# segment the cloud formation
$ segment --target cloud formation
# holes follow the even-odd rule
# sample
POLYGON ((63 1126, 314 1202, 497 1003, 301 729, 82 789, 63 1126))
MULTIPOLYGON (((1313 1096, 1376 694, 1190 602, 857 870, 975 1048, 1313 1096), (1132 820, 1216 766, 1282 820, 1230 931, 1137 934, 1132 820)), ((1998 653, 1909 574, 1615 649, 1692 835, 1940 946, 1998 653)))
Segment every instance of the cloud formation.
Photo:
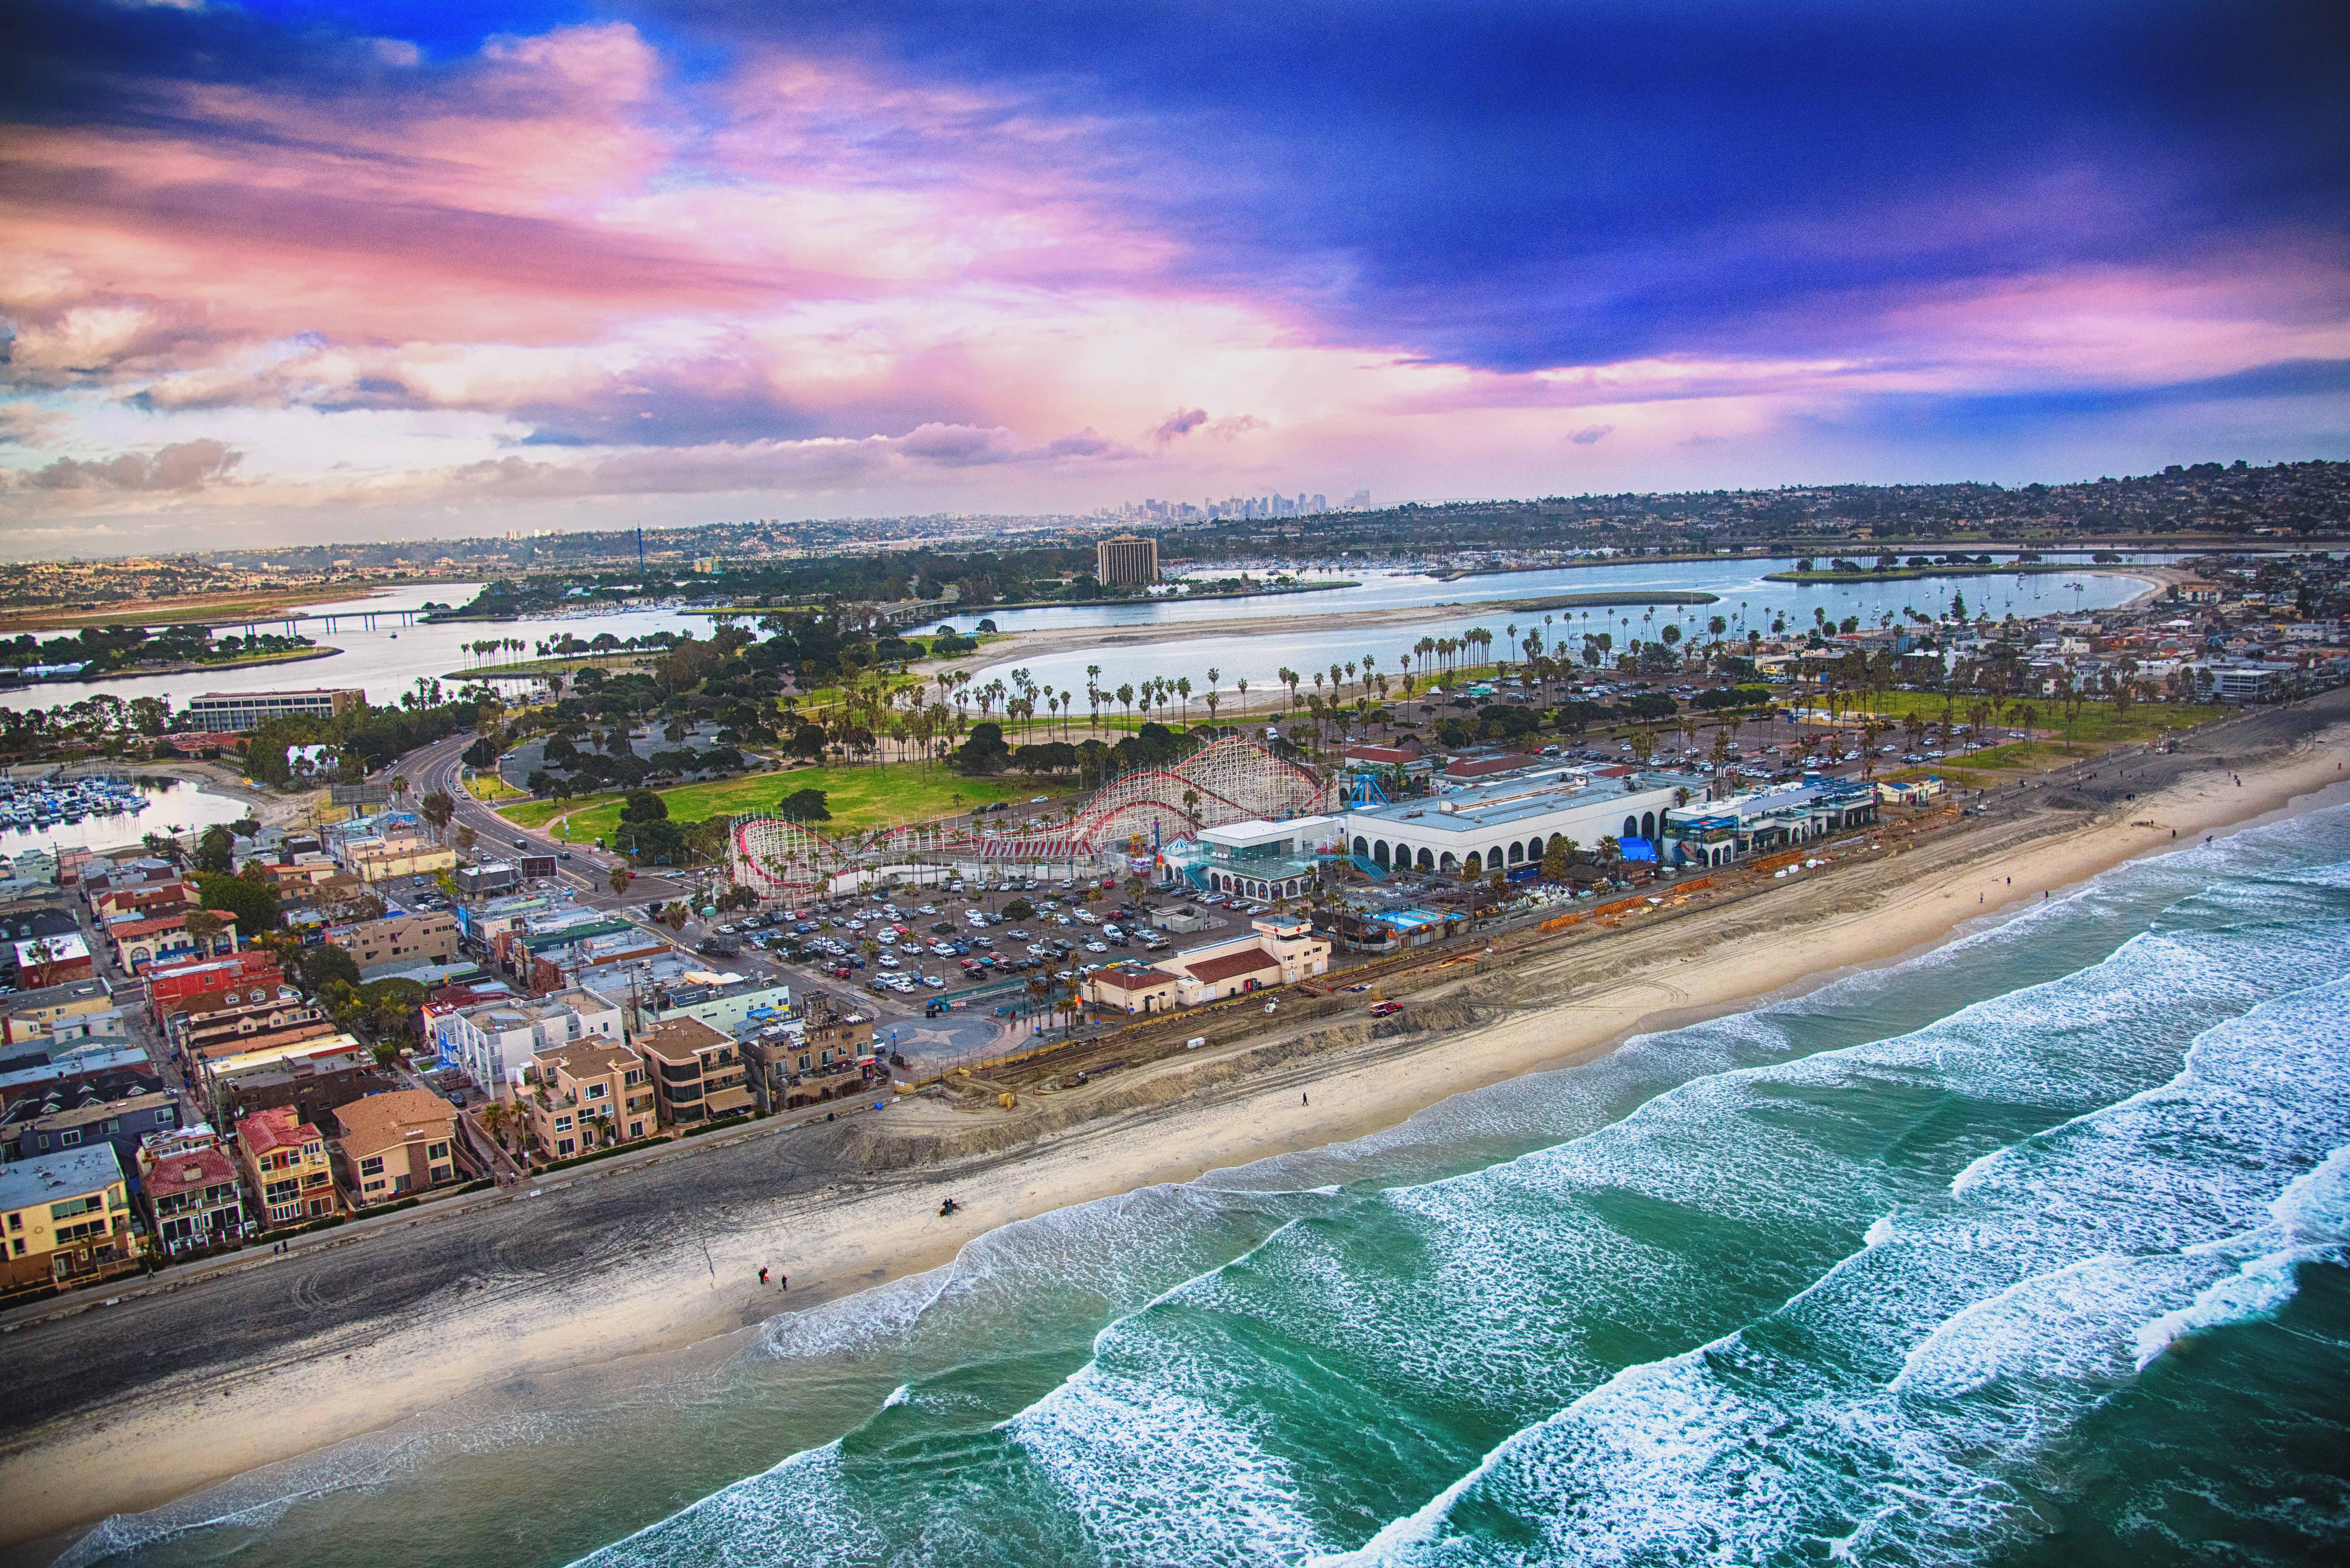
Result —
POLYGON ((392 531, 434 508, 605 507, 659 521, 664 497, 753 496, 826 510, 1087 508, 1138 495, 1305 488, 1408 495, 1841 477, 2060 477, 2199 457, 2350 455, 2350 245, 2345 15, 2322 4, 1998 0, 1943 12, 1842 4, 1314 0, 1278 9, 1136 0, 972 15, 901 1, 625 0, 570 23, 543 8, 123 6, 23 0, 0 83, 0 529, 235 504, 257 525, 338 506, 337 528, 392 531), (2197 418, 2219 409, 2250 450, 2200 451, 2197 418))
POLYGON ((33 471, 12 475, 23 486, 40 491, 192 492, 224 479, 241 460, 242 454, 216 441, 199 440, 168 445, 151 453, 125 452, 103 461, 82 461, 62 456, 33 471))

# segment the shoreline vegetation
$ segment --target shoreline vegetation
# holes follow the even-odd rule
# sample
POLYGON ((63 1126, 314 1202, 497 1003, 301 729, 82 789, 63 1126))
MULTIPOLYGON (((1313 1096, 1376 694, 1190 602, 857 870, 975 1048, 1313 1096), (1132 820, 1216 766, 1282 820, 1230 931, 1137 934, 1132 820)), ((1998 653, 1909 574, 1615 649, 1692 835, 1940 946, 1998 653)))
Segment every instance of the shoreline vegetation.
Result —
POLYGON ((23 691, 45 687, 62 687, 191 673, 203 673, 235 669, 308 661, 340 655, 346 650, 333 645, 319 645, 308 649, 237 657, 217 660, 186 661, 128 666, 94 676, 78 675, 23 682, 13 686, 0 686, 0 691, 23 691))
POLYGON ((396 579, 370 579, 362 585, 319 585, 312 587, 227 595, 203 595, 155 600, 115 600, 93 607, 28 607, 0 610, 0 631, 71 630, 85 627, 125 624, 155 627, 196 624, 226 628, 277 618, 310 606, 378 597, 395 587, 434 585, 444 579, 421 576, 396 579))
POLYGON ((562 1248, 491 1296, 459 1296, 423 1316, 393 1287, 341 1289, 289 1339, 238 1338, 234 1353, 211 1348, 200 1328, 248 1279, 274 1303, 305 1287, 303 1256, 228 1264, 218 1285, 192 1270, 122 1293, 120 1306, 54 1303, 0 1342, 0 1373, 16 1380, 30 1425, 0 1439, 0 1489, 13 1500, 0 1545, 60 1536, 109 1512, 143 1510, 236 1475, 458 1403, 499 1382, 712 1345, 776 1310, 752 1282, 785 1236, 796 1311, 946 1263, 969 1241, 1016 1219, 1373 1133, 1462 1091, 1596 1058, 1635 1033, 1683 1025, 1908 956, 2119 864, 2342 794, 2350 695, 2336 691, 2293 708, 2256 711, 2184 736, 2176 754, 2133 746, 2095 764, 2112 799, 2072 778, 1995 790, 1991 816, 1959 816, 1884 855, 1846 838, 1824 842, 1818 870, 1740 896, 1659 909, 1621 929, 1576 929, 1518 944, 1506 963, 1432 968, 1399 1019, 1372 1022, 1347 1009, 1158 1059, 1003 1112, 919 1096, 829 1125, 776 1117, 697 1150, 567 1172, 512 1216, 506 1193, 428 1205, 395 1225, 303 1251, 367 1245, 367 1262, 328 1264, 347 1285, 361 1272, 390 1279, 461 1249, 499 1256, 517 1227, 587 1239, 630 1223, 629 1195, 696 1203, 711 1182, 730 1182, 739 1199, 708 1209, 695 1246, 648 1253, 619 1272, 562 1248), (132 1324, 156 1343, 187 1345, 184 1370, 161 1365, 97 1393, 86 1373, 132 1324), (952 1189, 965 1207, 950 1220, 936 1215, 940 1191, 952 1189))
MULTIPOLYGON (((985 616, 1032 609, 1067 608, 1104 605, 1188 602, 1290 596, 1362 587, 1360 580, 1342 579, 1265 586, 1243 589, 1216 590, 1139 597, 1103 594, 1086 598, 1066 597, 1010 600, 965 607, 945 601, 929 601, 937 611, 936 617, 922 617, 914 624, 928 625, 962 616, 985 616)), ((738 603, 723 607, 692 607, 681 609, 680 614, 718 617, 751 616, 811 607, 738 603)))
POLYGON ((1805 585, 1843 584, 1943 578, 2075 573, 2097 573, 2103 575, 2142 576, 2148 568, 2143 565, 2133 569, 2117 563, 2050 563, 2045 561, 1907 566, 1854 571, 1823 570, 1765 573, 1765 581, 1805 585))

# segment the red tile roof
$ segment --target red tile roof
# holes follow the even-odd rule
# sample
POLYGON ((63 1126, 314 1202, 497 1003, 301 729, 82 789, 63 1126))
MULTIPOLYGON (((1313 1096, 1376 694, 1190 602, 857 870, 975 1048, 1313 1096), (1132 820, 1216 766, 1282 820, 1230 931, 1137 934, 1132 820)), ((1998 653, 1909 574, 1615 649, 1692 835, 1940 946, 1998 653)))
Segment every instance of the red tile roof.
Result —
POLYGON ((1176 977, 1152 968, 1136 970, 1105 969, 1092 976, 1096 983, 1132 992, 1174 983, 1176 977))
POLYGON ((1186 968, 1196 981, 1211 983, 1250 975, 1267 971, 1278 972, 1280 965, 1275 959, 1259 950, 1248 950, 1186 964, 1186 968))
POLYGON ((213 1147, 169 1155, 156 1160, 144 1178, 150 1197, 159 1199, 209 1186, 235 1181, 234 1167, 224 1150, 213 1147))
POLYGON ((290 1106, 270 1107, 239 1119, 235 1127, 242 1147, 255 1158, 279 1148, 298 1148, 303 1143, 320 1140, 320 1134, 315 1125, 298 1120, 298 1112, 290 1106))

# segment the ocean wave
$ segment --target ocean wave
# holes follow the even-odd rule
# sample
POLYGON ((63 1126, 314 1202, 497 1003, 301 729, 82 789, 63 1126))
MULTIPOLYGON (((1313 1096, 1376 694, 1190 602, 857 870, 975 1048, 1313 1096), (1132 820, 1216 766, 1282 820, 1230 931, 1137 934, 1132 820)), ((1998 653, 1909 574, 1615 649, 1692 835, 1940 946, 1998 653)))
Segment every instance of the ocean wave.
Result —
POLYGON ((1979 1562, 2001 1542, 2050 1528, 2048 1454, 2074 1424, 2185 1334, 2277 1311, 2303 1264, 2341 1261, 2350 1189, 2350 984, 2335 981, 2281 998, 2204 1033, 2174 1081, 2015 1144, 1940 1204, 1921 1204, 1779 1312, 1697 1350, 1629 1369, 1500 1446, 1438 1500, 1329 1563, 1635 1563, 1866 1554, 1914 1563, 1979 1562), (1887 1340, 1854 1305, 1890 1298, 1911 1339, 1892 1378, 1878 1381, 1887 1340))

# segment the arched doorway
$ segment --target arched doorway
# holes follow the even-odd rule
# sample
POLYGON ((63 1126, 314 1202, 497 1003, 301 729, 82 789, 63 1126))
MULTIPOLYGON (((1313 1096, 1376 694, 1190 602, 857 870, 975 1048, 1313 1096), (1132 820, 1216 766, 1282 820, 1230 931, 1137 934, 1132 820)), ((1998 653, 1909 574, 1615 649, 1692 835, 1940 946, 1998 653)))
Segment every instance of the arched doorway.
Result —
POLYGON ((1430 849, 1423 847, 1417 852, 1417 867, 1422 871, 1433 871, 1436 867, 1434 857, 1430 849))
POLYGON ((1638 823, 1636 817, 1628 815, 1624 822, 1620 836, 1627 838, 1639 836, 1638 823))
POLYGON ((1641 824, 1642 827, 1641 837, 1654 839, 1657 835, 1657 820, 1654 812, 1642 813, 1641 824))
POLYGON ((1389 847, 1386 841, 1378 841, 1374 847, 1371 857, 1376 865, 1384 869, 1390 866, 1390 856, 1389 847))
POLYGON ((1354 839, 1353 854, 1358 858, 1368 858, 1370 854, 1369 843, 1366 837, 1358 836, 1354 839))
POLYGON ((1481 856, 1475 852, 1471 852, 1467 858, 1464 869, 1469 876, 1475 877, 1482 874, 1483 864, 1481 856))
POLYGON ((1513 866, 1520 864, 1527 857, 1523 844, 1513 843, 1508 846, 1507 863, 1513 866))

